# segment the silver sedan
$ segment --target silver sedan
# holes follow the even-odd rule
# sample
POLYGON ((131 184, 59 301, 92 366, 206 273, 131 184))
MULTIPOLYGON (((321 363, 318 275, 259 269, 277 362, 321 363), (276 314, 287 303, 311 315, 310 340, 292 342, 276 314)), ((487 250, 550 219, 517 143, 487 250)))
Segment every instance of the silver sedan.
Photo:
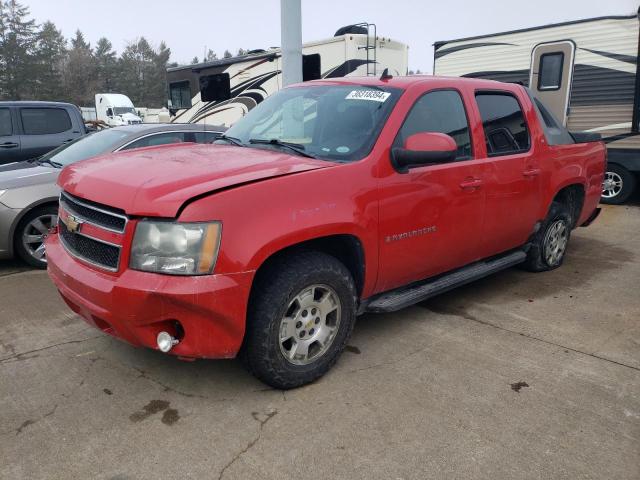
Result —
POLYGON ((185 142, 212 143, 226 128, 191 124, 143 124, 111 128, 91 134, 64 145, 37 159, 0 166, 0 258, 10 258, 16 255, 33 267, 46 268, 46 259, 43 240, 49 229, 57 223, 58 198, 60 191, 56 181, 61 169, 66 165, 102 154, 137 148, 185 142))

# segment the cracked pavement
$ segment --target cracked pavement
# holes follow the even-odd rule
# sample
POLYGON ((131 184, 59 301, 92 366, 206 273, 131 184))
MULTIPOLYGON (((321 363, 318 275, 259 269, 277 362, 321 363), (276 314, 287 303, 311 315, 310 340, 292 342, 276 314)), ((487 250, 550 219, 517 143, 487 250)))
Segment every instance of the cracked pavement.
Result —
POLYGON ((606 207, 595 225, 574 232, 565 266, 551 273, 531 274, 513 268, 395 314, 361 316, 347 350, 333 370, 317 383, 287 393, 270 389, 247 374, 236 361, 201 361, 186 363, 154 351, 134 349, 87 326, 64 305, 44 272, 26 270, 16 262, 0 261, 0 454, 0 478, 131 479, 162 478, 262 479, 317 478, 390 479, 461 478, 506 479, 640 479, 640 298, 637 287, 640 271, 640 205, 606 207))

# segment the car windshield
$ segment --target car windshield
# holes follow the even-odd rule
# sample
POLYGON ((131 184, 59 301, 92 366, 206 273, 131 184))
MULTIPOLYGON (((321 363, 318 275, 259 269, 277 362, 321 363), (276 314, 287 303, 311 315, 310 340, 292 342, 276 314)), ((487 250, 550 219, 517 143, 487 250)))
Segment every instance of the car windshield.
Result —
POLYGON ((130 132, 112 129, 97 132, 81 137, 70 143, 63 145, 39 158, 38 162, 50 163, 55 165, 65 166, 75 162, 105 153, 111 152, 120 141, 131 134, 130 132))
POLYGON ((389 114, 401 93, 401 89, 374 86, 354 85, 316 85, 287 88, 273 95, 253 109, 224 134, 234 143, 257 148, 277 148, 292 154, 297 149, 299 153, 327 160, 347 162, 361 159, 370 152, 389 114))
POLYGON ((136 114, 135 109, 132 107, 114 107, 113 110, 115 115, 121 115, 127 113, 136 114))

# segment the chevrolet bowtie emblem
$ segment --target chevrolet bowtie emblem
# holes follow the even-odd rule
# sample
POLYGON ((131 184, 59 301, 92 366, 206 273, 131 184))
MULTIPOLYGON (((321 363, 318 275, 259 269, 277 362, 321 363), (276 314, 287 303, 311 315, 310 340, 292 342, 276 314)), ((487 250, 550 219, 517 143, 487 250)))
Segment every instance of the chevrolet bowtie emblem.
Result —
POLYGON ((83 222, 72 215, 68 215, 65 219, 62 219, 62 220, 66 227, 69 232, 74 233, 79 233, 81 226, 83 222))

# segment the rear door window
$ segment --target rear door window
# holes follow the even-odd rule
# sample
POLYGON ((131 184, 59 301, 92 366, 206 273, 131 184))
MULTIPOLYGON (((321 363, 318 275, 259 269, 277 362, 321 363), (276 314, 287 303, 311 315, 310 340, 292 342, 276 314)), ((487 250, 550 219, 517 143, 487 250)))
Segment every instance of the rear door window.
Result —
POLYGON ((488 156, 495 156, 506 155, 528 151, 530 147, 530 135, 525 118, 519 103, 514 96, 506 92, 482 92, 475 94, 483 125, 488 156))
POLYGON ((21 108, 20 111, 24 134, 29 135, 35 135, 58 134, 70 130, 72 126, 71 120, 67 111, 61 108, 21 108))
POLYGON ((417 100, 407 117, 396 139, 395 146, 402 146, 408 137, 414 134, 422 132, 433 132, 447 134, 455 140, 457 147, 456 160, 464 160, 472 158, 472 151, 467 117, 462 99, 457 91, 449 90, 441 90, 427 93, 417 100))
POLYGON ((0 108, 0 136, 9 136, 13 134, 12 122, 10 108, 0 108))

